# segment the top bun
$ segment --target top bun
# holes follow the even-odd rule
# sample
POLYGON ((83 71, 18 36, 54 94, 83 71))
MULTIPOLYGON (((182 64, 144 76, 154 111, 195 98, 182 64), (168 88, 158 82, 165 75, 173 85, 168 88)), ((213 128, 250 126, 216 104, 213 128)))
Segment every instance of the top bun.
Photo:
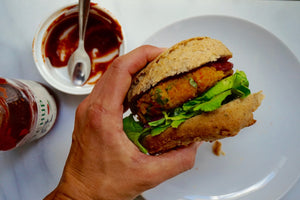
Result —
POLYGON ((135 76, 132 82, 131 87, 128 92, 128 102, 132 101, 133 98, 142 93, 146 91, 157 84, 165 78, 189 71, 197 68, 207 63, 211 62, 216 61, 221 58, 231 58, 232 54, 229 50, 223 43, 218 40, 207 37, 195 37, 180 42, 171 47, 158 56, 137 74, 135 76))

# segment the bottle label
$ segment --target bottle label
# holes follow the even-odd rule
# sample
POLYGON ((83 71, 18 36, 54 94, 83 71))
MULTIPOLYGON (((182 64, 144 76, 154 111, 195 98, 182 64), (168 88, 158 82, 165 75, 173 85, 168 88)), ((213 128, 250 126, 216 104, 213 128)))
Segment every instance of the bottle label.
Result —
POLYGON ((26 143, 28 143, 41 137, 48 133, 53 126, 56 120, 57 114, 57 107, 56 102, 53 96, 49 94, 48 90, 44 87, 38 83, 32 81, 24 80, 19 81, 21 82, 27 86, 31 92, 36 103, 37 111, 36 115, 36 119, 30 131, 16 146, 20 146, 26 143))

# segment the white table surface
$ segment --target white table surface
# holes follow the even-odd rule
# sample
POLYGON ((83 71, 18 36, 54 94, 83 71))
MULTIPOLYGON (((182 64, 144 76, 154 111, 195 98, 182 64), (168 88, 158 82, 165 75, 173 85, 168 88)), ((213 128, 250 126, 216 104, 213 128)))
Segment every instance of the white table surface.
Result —
MULTIPOLYGON (((260 1, 216 0, 127 0, 101 0, 96 2, 110 10, 119 20, 125 31, 127 52, 142 44, 151 35, 168 24, 193 16, 213 14, 233 16, 245 19, 261 26, 272 33, 285 43, 300 61, 300 2, 294 1, 260 1)), ((52 132, 38 141, 15 150, 7 152, 0 152, 0 200, 30 200, 41 199, 55 187, 60 177, 71 142, 75 109, 85 96, 75 96, 64 94, 56 90, 61 103, 60 116, 52 132)), ((35 66, 31 50, 33 37, 40 22, 56 9, 77 1, 71 0, 0 0, 0 77, 29 79, 45 83, 35 66)), ((300 180, 285 196, 281 200, 292 200, 300 198, 300 180)))

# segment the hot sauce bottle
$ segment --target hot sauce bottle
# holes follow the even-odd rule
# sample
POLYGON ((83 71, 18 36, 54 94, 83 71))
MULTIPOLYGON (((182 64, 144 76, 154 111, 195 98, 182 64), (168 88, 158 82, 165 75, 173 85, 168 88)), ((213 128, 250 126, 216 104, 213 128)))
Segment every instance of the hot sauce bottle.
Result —
POLYGON ((0 151, 4 151, 9 150, 30 142, 43 136, 48 133, 55 123, 57 115, 57 101, 50 89, 36 82, 27 80, 20 80, 0 78, 0 151))

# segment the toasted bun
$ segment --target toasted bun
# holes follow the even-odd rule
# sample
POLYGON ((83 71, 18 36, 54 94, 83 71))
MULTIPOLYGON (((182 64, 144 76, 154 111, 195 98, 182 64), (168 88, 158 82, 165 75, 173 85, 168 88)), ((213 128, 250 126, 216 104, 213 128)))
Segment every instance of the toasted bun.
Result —
POLYGON ((128 103, 136 96, 146 91, 157 84, 162 80, 168 77, 176 75, 181 73, 186 72, 199 67, 209 62, 217 61, 220 58, 231 58, 232 54, 223 43, 217 40, 206 37, 197 37, 182 41, 176 44, 164 52, 151 62, 134 77, 131 87, 128 92, 128 103))
POLYGON ((256 121, 253 117, 253 113, 260 105, 264 97, 261 91, 257 93, 252 94, 243 99, 237 99, 229 103, 222 106, 218 109, 212 112, 202 114, 194 117, 186 121, 177 128, 169 128, 159 135, 155 136, 148 135, 142 140, 142 145, 148 150, 149 154, 153 154, 162 153, 180 146, 186 146, 196 141, 213 141, 228 137, 235 136, 242 128, 247 127, 255 123, 256 121))

